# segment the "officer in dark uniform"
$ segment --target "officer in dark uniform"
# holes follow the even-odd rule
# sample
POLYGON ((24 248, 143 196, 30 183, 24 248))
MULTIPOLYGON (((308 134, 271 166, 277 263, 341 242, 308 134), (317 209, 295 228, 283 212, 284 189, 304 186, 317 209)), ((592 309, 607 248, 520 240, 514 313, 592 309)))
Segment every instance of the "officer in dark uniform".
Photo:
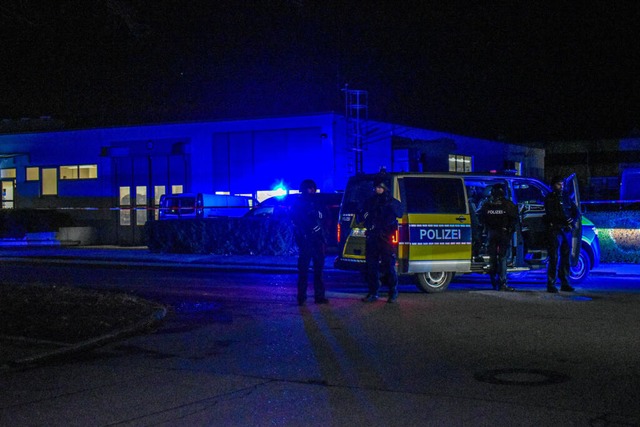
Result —
POLYGON ((325 259, 325 249, 327 237, 327 229, 326 224, 328 217, 327 211, 318 201, 316 197, 317 186, 313 180, 305 179, 300 186, 300 196, 292 206, 291 216, 294 227, 294 232, 299 251, 297 266, 298 270, 297 297, 298 306, 304 305, 307 298, 308 274, 311 261, 313 261, 313 273, 314 299, 316 304, 325 304, 329 302, 325 295, 325 289, 323 279, 323 270, 325 259))
POLYGON ((504 188, 500 185, 493 185, 491 192, 491 197, 481 206, 479 214, 481 222, 487 227, 488 239, 488 250, 490 257, 490 267, 489 271, 492 287, 501 291, 514 291, 515 289, 507 285, 507 252, 510 247, 510 243, 518 221, 518 213, 517 208, 513 202, 505 198, 504 188))
POLYGON ((374 182, 375 194, 365 201, 358 215, 357 222, 363 222, 366 229, 366 277, 369 291, 362 301, 367 302, 373 302, 378 300, 378 293, 381 283, 381 278, 389 288, 388 303, 396 303, 398 294, 397 288, 398 282, 395 261, 395 249, 392 240, 398 226, 397 218, 402 216, 403 210, 401 203, 392 196, 387 185, 382 178, 374 182))
POLYGON ((580 219, 580 213, 573 200, 563 194, 564 184, 564 178, 557 176, 551 180, 552 192, 547 195, 544 203, 545 208, 548 237, 548 248, 549 258, 547 274, 547 291, 551 293, 557 293, 556 281, 559 277, 561 284, 560 291, 573 292, 574 288, 569 284, 569 274, 572 238, 572 231, 580 219))

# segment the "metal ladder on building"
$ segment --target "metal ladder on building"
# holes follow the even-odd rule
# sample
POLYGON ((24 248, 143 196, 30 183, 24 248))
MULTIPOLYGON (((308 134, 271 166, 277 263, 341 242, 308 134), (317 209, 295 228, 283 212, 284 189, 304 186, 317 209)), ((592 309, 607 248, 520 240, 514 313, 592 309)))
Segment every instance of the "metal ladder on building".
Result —
POLYGON ((353 153, 353 163, 349 160, 348 167, 350 174, 363 173, 363 151, 366 145, 366 129, 368 117, 368 91, 351 89, 346 85, 342 90, 345 94, 345 112, 347 139, 348 146, 353 153))

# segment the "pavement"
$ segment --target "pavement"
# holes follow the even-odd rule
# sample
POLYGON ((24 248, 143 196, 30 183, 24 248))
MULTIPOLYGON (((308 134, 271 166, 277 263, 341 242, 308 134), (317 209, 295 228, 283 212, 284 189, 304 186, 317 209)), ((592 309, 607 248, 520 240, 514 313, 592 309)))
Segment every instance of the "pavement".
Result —
MULTIPOLYGON (((42 263, 72 265, 86 265, 118 267, 130 267, 156 269, 179 268, 195 270, 244 270, 277 272, 295 272, 297 258, 293 256, 213 255, 152 253, 145 247, 91 246, 83 247, 71 246, 22 246, 14 247, 0 246, 0 263, 42 263)), ((160 308, 148 318, 126 328, 73 345, 65 345, 60 343, 29 339, 21 337, 0 337, 0 369, 8 369, 35 364, 73 352, 79 352, 105 344, 147 329, 163 319, 166 313, 166 309, 160 308)), ((604 263, 590 272, 592 276, 640 277, 640 264, 608 264, 604 263)), ((326 270, 333 270, 333 253, 326 258, 326 270)))
MULTIPOLYGON (((539 292, 500 293, 489 291, 450 294, 396 305, 351 303, 356 299, 337 300, 329 306, 285 307, 242 300, 233 305, 234 314, 213 308, 210 323, 189 331, 168 319, 164 333, 129 335, 163 318, 162 311, 129 328, 64 349, 53 343, 15 339, 7 342, 0 336, 0 353, 6 355, 4 364, 0 358, 0 426, 175 425, 366 425, 373 426, 403 425, 640 426, 638 345, 636 297, 594 298, 592 302, 539 292), (74 363, 41 363, 49 358, 110 342, 114 343, 80 354, 74 363), (561 328, 547 328, 548 322, 562 322, 561 328), (518 318, 521 323, 507 322, 503 319, 518 318)), ((238 270, 295 272, 296 257, 226 256, 151 253, 145 248, 93 247, 0 247, 0 266, 15 263, 82 264, 118 268, 238 270)), ((593 276, 640 276, 640 265, 604 264, 592 272, 593 276)), ((329 255, 326 268, 333 269, 329 255)))

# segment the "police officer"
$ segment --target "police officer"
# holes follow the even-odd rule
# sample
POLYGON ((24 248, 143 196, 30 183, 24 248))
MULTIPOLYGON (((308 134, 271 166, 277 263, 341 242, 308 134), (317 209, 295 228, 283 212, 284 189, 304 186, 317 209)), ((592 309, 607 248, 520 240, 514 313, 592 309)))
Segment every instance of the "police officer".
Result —
POLYGON ((368 293, 361 301, 366 302, 373 302, 378 300, 378 293, 381 283, 380 275, 382 274, 382 279, 389 288, 388 303, 396 303, 398 294, 397 288, 398 282, 395 261, 395 250, 392 239, 398 225, 397 218, 402 216, 403 210, 400 202, 393 198, 386 183, 381 179, 377 179, 374 183, 374 194, 366 200, 359 213, 357 220, 364 223, 366 230, 366 278, 368 286, 368 293))
POLYGON ((481 222, 487 227, 488 239, 488 250, 490 257, 490 267, 489 271, 492 287, 501 291, 514 291, 515 289, 506 285, 507 279, 507 252, 510 247, 510 242, 516 227, 518 220, 518 213, 517 208, 513 202, 505 198, 505 193, 504 188, 500 185, 494 185, 491 190, 491 197, 481 206, 479 214, 481 222))
POLYGON ((545 207, 548 238, 548 246, 549 260, 547 274, 547 291, 551 293, 557 293, 556 281, 559 277, 561 284, 560 291, 573 292, 574 288, 569 284, 569 273, 572 238, 572 231, 580 219, 580 213, 574 202, 563 194, 564 184, 564 178, 557 176, 551 180, 552 192, 547 195, 544 203, 545 207))
POLYGON ((311 261, 313 261, 313 273, 314 299, 316 304, 325 304, 329 302, 325 295, 325 289, 323 281, 323 270, 325 259, 325 248, 327 236, 326 222, 328 218, 328 214, 316 197, 317 186, 313 180, 305 179, 300 184, 300 196, 292 206, 291 216, 294 227, 294 232, 299 251, 297 266, 298 271, 297 292, 297 302, 299 306, 304 305, 307 299, 308 273, 311 261))

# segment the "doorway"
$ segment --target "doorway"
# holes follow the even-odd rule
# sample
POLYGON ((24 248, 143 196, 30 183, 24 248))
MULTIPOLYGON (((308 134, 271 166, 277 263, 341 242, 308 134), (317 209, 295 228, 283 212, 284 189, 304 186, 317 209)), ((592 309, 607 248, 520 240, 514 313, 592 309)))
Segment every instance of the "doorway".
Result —
POLYGON ((1 181, 2 197, 2 205, 1 205, 3 209, 13 209, 15 206, 14 199, 15 179, 4 179, 1 181))
POLYGON ((125 246, 138 246, 146 244, 145 227, 146 221, 152 221, 156 219, 159 199, 162 194, 169 193, 176 189, 183 189, 186 182, 187 174, 186 160, 183 155, 156 155, 158 156, 113 157, 114 185, 114 192, 117 196, 116 208, 114 216, 117 226, 117 244, 125 246))

